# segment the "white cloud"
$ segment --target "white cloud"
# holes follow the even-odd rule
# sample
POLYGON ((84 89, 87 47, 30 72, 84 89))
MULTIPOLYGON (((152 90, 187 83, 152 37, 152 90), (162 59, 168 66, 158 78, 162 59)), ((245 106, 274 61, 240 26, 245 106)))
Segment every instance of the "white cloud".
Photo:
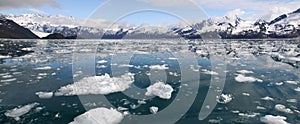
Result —
POLYGON ((283 14, 289 13, 295 10, 287 7, 274 7, 272 8, 271 8, 264 10, 260 13, 253 14, 252 18, 261 19, 265 20, 270 21, 274 19, 283 14))
POLYGON ((29 11, 40 14, 45 15, 50 15, 50 14, 44 11, 34 8, 29 8, 28 11, 29 11))
POLYGON ((151 4, 156 6, 167 7, 184 7, 194 5, 196 4, 192 4, 194 3, 188 0, 138 0, 136 1, 144 2, 148 4, 151 4))
POLYGON ((236 16, 240 16, 245 14, 247 12, 240 10, 242 9, 237 9, 230 11, 226 13, 226 16, 230 18, 235 18, 236 16))
POLYGON ((0 6, 0 10, 8 9, 12 9, 28 7, 40 7, 46 5, 47 5, 58 8, 61 6, 55 1, 53 0, 25 0, 27 1, 21 0, 1 0, 0 6))

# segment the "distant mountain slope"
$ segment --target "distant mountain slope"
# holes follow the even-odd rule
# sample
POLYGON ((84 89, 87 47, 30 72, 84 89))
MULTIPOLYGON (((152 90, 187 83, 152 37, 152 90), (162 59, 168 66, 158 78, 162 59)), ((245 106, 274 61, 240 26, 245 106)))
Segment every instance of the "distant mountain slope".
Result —
POLYGON ((19 39, 34 39, 39 38, 39 37, 32 33, 30 30, 23 27, 14 22, 14 21, 6 19, 7 18, 1 17, 0 18, 0 38, 4 38, 19 39))
POLYGON ((181 37, 189 39, 210 38, 237 39, 242 38, 246 39, 251 38, 294 38, 300 36, 300 9, 296 10, 296 11, 282 15, 269 22, 259 19, 255 21, 244 20, 236 16, 234 17, 213 17, 187 27, 175 26, 148 26, 150 25, 133 26, 123 25, 116 23, 116 25, 110 28, 104 27, 107 25, 107 21, 101 20, 89 20, 86 24, 83 19, 60 15, 56 16, 48 16, 29 14, 25 14, 17 16, 13 15, 7 15, 5 17, 13 20, 22 26, 33 31, 48 33, 52 34, 55 33, 59 33, 67 37, 70 36, 78 36, 78 38, 99 38, 110 39, 133 38, 141 38, 145 39, 150 38, 172 38, 181 37))

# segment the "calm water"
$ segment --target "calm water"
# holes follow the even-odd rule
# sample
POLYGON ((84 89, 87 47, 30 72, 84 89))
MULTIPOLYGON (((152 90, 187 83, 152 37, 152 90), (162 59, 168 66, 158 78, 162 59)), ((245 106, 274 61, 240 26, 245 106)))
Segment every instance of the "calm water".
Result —
POLYGON ((125 124, 142 123, 167 123, 171 122, 192 124, 197 123, 263 123, 261 119, 267 115, 281 116, 286 117, 286 122, 293 123, 300 123, 299 97, 300 89, 300 69, 300 39, 286 39, 284 40, 209 40, 203 41, 151 40, 24 40, 0 40, 0 123, 67 123, 72 122, 74 118, 90 109, 99 107, 116 108, 120 112, 130 113, 120 122, 125 124), (119 77, 125 73, 133 73, 134 81, 129 88, 122 92, 116 92, 108 94, 62 96, 54 95, 48 98, 40 98, 36 92, 51 92, 55 94, 60 88, 78 81, 84 77, 110 75, 110 77, 119 77), (145 95, 146 88, 158 81, 163 82, 173 87, 172 97, 168 99, 145 95), (38 103, 16 118, 7 116, 7 112, 15 108, 23 107, 34 103, 38 103), (201 108, 209 114, 204 120, 197 119, 201 108), (158 114, 152 114, 148 109, 153 106, 159 107, 158 114), (207 106, 204 99, 214 100, 207 106))

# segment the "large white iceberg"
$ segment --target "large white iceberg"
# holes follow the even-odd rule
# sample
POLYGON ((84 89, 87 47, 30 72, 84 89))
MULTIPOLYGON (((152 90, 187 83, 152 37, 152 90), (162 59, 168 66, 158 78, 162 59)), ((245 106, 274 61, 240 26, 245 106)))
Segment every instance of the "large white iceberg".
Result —
POLYGON ((86 77, 73 84, 61 87, 55 94, 57 96, 66 96, 79 95, 98 94, 107 94, 124 91, 130 87, 134 80, 133 74, 128 73, 128 74, 123 75, 120 77, 111 77, 107 74, 100 76, 86 77))
POLYGON ((92 109, 88 111, 83 114, 76 117, 75 117, 73 122, 70 122, 70 124, 116 124, 120 123, 123 119, 124 118, 123 114, 114 109, 100 108, 95 108, 97 109, 92 109))
POLYGON ((159 97, 163 99, 170 99, 172 95, 173 90, 174 91, 172 87, 173 86, 168 85, 170 84, 165 84, 162 82, 158 82, 148 87, 147 88, 147 92, 145 94, 146 96, 150 96, 154 95, 159 97))

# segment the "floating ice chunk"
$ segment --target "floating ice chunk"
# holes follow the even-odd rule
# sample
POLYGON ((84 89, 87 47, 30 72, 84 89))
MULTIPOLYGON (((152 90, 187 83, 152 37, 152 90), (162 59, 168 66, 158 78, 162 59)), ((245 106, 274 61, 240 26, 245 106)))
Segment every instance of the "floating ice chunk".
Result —
POLYGON ((287 102, 293 103, 297 103, 297 99, 288 99, 287 102))
POLYGON ((283 85, 283 82, 276 82, 275 85, 279 86, 283 85))
POLYGON ((6 82, 10 82, 18 80, 15 78, 13 78, 11 79, 0 80, 1 83, 6 82))
POLYGON ((204 69, 202 69, 202 73, 209 75, 219 75, 217 72, 211 71, 204 69))
POLYGON ((70 124, 117 124, 121 122, 123 120, 124 116, 124 115, 116 110, 111 108, 112 109, 102 108, 95 108, 97 109, 92 109, 74 118, 74 121, 69 123, 70 124))
POLYGON ((151 108, 150 106, 150 111, 152 114, 156 114, 158 111, 159 110, 158 107, 154 106, 152 106, 151 108))
POLYGON ((248 118, 253 118, 261 114, 257 113, 240 113, 237 115, 248 118))
POLYGON ((274 99, 268 96, 265 97, 260 99, 267 101, 274 101, 274 99))
POLYGON ((300 92, 300 87, 296 87, 298 88, 294 89, 295 91, 300 92))
POLYGON ((108 62, 105 60, 101 60, 96 62, 98 63, 96 64, 104 64, 108 62))
POLYGON ((250 96, 250 94, 248 93, 242 93, 242 95, 246 96, 250 96))
POLYGON ((174 91, 172 87, 173 86, 168 85, 170 84, 165 84, 162 82, 158 82, 152 85, 147 88, 147 93, 146 91, 145 95, 148 96, 154 95, 159 97, 163 99, 170 99, 173 91, 174 91))
POLYGON ((169 57, 171 58, 167 58, 170 60, 177 60, 177 58, 169 57))
POLYGON ((53 92, 37 92, 35 93, 39 98, 43 99, 47 99, 52 98, 53 94, 53 92))
POLYGON ((219 124, 221 121, 222 120, 216 119, 209 119, 208 122, 214 124, 219 124))
POLYGON ((263 122, 267 124, 290 124, 284 120, 288 119, 287 118, 283 116, 275 116, 271 115, 267 115, 265 116, 261 118, 260 117, 261 122, 263 122))
POLYGON ((13 78, 13 76, 11 75, 6 75, 2 76, 2 78, 13 78))
POLYGON ((298 61, 299 63, 300 59, 299 57, 290 57, 286 59, 293 61, 298 61))
POLYGON ((23 48, 20 50, 27 51, 32 51, 32 48, 23 48))
POLYGON ((266 108, 261 106, 257 106, 256 109, 261 110, 266 110, 266 108))
POLYGON ((225 104, 230 102, 230 100, 231 102, 233 98, 231 94, 221 94, 220 96, 216 96, 216 99, 218 103, 220 103, 225 104))
POLYGON ((17 108, 11 109, 13 110, 7 110, 9 111, 5 112, 5 116, 13 118, 17 121, 20 120, 20 116, 21 116, 27 113, 33 108, 39 105, 39 103, 31 103, 33 104, 24 105, 26 106, 21 106, 17 108))
POLYGON ((253 77, 247 77, 241 74, 238 74, 237 78, 236 76, 235 79, 237 82, 248 82, 250 83, 255 82, 257 81, 258 82, 263 82, 263 80, 253 77))
POLYGON ((166 66, 168 65, 164 64, 162 65, 153 65, 149 67, 150 69, 159 70, 165 70, 170 68, 166 66))
POLYGON ((241 71, 237 71, 237 73, 244 74, 250 74, 255 73, 253 71, 243 70, 239 70, 241 71))
POLYGON ((275 109, 278 111, 283 112, 289 114, 293 114, 294 112, 289 108, 288 108, 285 106, 281 104, 277 104, 276 106, 275 104, 275 109))
POLYGON ((49 66, 44 66, 46 67, 40 67, 33 69, 36 70, 49 70, 53 68, 49 66))
POLYGON ((62 95, 66 96, 79 95, 98 94, 107 94, 124 91, 130 87, 134 80, 133 74, 128 73, 128 74, 123 75, 120 77, 111 77, 107 74, 106 74, 102 76, 86 77, 73 84, 61 87, 55 94, 57 96, 62 96, 62 95))
POLYGON ((286 81, 286 83, 291 84, 297 85, 298 83, 298 81, 286 81))
POLYGON ((6 56, 0 55, 0 59, 4 59, 11 58, 11 56, 6 56))

